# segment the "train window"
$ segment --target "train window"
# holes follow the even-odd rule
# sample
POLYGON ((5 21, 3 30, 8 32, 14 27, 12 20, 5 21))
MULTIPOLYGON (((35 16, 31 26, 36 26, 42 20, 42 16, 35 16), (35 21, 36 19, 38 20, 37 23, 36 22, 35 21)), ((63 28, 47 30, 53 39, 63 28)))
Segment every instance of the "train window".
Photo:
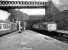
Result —
POLYGON ((5 24, 5 28, 8 28, 7 24, 5 24))
POLYGON ((0 30, 2 28, 0 25, 0 30))
POLYGON ((2 24, 3 28, 5 28, 5 26, 6 25, 2 24))
POLYGON ((3 24, 3 28, 5 28, 5 24, 3 24))
POLYGON ((3 28, 7 28, 7 24, 3 24, 6 26, 3 28))
POLYGON ((8 28, 7 24, 5 24, 5 28, 8 28))
POLYGON ((0 30, 2 28, 2 24, 0 24, 0 30))
POLYGON ((8 23, 6 27, 9 28, 10 28, 10 24, 8 23))
POLYGON ((6 23, 3 23, 5 24, 1 24, 3 25, 3 29, 7 29, 10 28, 10 25, 6 23))

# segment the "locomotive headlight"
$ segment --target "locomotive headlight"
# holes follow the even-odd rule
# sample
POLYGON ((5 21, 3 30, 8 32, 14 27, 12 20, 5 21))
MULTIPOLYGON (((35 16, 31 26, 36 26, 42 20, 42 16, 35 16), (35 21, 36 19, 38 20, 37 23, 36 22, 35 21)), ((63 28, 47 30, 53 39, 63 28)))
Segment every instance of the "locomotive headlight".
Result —
POLYGON ((55 24, 49 24, 47 25, 48 31, 55 31, 57 29, 57 25, 55 24))

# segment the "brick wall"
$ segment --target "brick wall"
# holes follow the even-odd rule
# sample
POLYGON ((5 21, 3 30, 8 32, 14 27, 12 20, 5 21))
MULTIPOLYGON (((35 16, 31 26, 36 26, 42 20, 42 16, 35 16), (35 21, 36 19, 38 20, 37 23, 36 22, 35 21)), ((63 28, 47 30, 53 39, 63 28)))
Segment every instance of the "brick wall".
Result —
POLYGON ((50 1, 48 6, 46 10, 47 21, 49 21, 50 22, 55 20, 55 18, 54 18, 56 14, 60 12, 54 5, 52 2, 53 1, 50 1))

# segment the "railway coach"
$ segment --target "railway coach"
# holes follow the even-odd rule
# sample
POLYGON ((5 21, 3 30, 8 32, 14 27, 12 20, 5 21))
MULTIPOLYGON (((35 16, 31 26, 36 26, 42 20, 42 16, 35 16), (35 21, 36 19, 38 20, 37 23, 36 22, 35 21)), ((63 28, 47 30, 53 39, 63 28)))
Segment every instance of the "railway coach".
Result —
POLYGON ((33 25, 32 28, 40 30, 44 30, 45 32, 45 30, 52 31, 56 31, 57 29, 57 24, 53 22, 44 22, 42 23, 38 23, 33 25))
POLYGON ((11 22, 7 21, 0 21, 0 34, 3 34, 11 32, 17 30, 17 28, 16 25, 17 27, 16 23, 11 22))
POLYGON ((16 23, 10 21, 9 17, 10 15, 10 13, 6 11, 1 9, 0 12, 0 35, 3 34, 14 31, 15 30, 16 30, 17 26, 16 28, 16 23))

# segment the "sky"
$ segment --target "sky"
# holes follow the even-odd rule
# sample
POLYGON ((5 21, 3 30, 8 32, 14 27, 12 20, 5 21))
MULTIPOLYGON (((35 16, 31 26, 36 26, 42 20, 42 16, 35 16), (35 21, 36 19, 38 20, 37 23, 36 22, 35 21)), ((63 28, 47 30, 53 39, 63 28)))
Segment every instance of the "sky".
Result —
MULTIPOLYGON (((28 15, 45 15, 45 9, 17 9, 15 10, 20 10, 22 12, 27 14, 28 15)), ((4 22, 7 18, 8 20, 8 18, 10 14, 11 13, 9 13, 6 11, 0 10, 0 20, 4 20, 4 22)))
POLYGON ((5 12, 7 11, 0 10, 0 20, 1 20, 5 21, 7 18, 8 20, 8 18, 10 14, 11 13, 5 12))
POLYGON ((61 5, 60 0, 52 0, 53 3, 59 5, 60 3, 61 5))
POLYGON ((68 10, 68 0, 52 0, 53 4, 55 5, 57 9, 61 11, 68 10))
POLYGON ((22 12, 27 14, 28 15, 45 15, 45 9, 17 9, 15 10, 20 10, 22 12))

